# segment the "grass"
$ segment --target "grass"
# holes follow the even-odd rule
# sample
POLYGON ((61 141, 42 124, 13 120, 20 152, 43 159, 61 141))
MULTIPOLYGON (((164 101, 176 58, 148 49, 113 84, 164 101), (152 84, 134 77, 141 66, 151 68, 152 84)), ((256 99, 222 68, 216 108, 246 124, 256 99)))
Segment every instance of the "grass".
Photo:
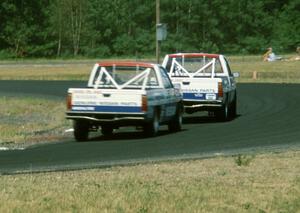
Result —
POLYGON ((239 166, 236 162, 236 156, 188 161, 167 162, 156 164, 139 165, 128 167, 116 167, 105 169, 20 175, 0 176, 0 212, 126 212, 284 212, 288 213, 299 212, 300 206, 300 151, 291 151, 283 153, 258 154, 253 156, 250 164, 239 166))
MULTIPOLYGON (((167 212, 272 212, 293 213, 299 212, 300 206, 300 150, 272 153, 252 155, 241 155, 200 160, 186 161, 179 161, 124 167, 115 167, 106 169, 18 175, 0 176, 0 212, 167 212)), ((41 141, 57 141, 70 136, 64 135, 64 130, 70 127, 70 123, 64 119, 65 103, 60 100, 51 100, 34 97, 17 97, 0 96, 0 144, 28 144, 41 141), (49 110, 48 115, 44 113, 45 106, 49 110)), ((94 61, 85 61, 76 64, 72 62, 56 63, 52 66, 48 66, 41 62, 28 62, 16 65, 10 62, 0 63, 0 79, 21 80, 27 79, 42 80, 87 80, 89 72, 93 65, 94 61)), ((300 83, 299 68, 300 62, 290 62, 282 61, 270 63, 260 61, 260 57, 254 56, 229 57, 233 71, 240 71, 239 82, 273 82, 300 83), (252 80, 253 71, 258 71, 258 80, 252 80)))
MULTIPOLYGON (((64 118, 64 113, 65 109, 64 102, 55 100, 45 100, 37 98, 19 97, 18 99, 10 97, 0 96, 0 144, 7 143, 23 143, 43 141, 50 141, 65 137, 64 133, 64 129, 70 127, 64 118), (44 109, 47 105, 50 111, 46 116, 44 113, 44 109)), ((44 60, 30 61, 0 61, 0 80, 82 80, 87 81, 90 71, 97 60, 52 60, 48 61, 44 60)), ((300 83, 300 61, 290 61, 262 62, 260 56, 228 56, 232 70, 240 72, 240 78, 236 81, 241 82, 262 82, 285 83, 300 83), (253 80, 253 72, 257 71, 257 79, 253 80)), ((284 56, 287 58, 291 56, 284 56)))
POLYGON ((50 100, 33 97, 22 97, 0 96, 0 144, 11 144, 30 143, 42 141, 55 141, 65 138, 64 131, 70 124, 64 119, 65 103, 61 100, 50 100), (48 113, 45 113, 45 109, 47 109, 48 113))
MULTIPOLYGON (((87 81, 90 71, 97 60, 82 60, 78 61, 70 60, 58 61, 54 60, 46 61, 43 60, 35 62, 35 61, 23 63, 15 62, 0 62, 0 80, 82 80, 87 81)), ((262 82, 285 83, 300 83, 300 61, 287 61, 265 62, 262 61, 260 56, 229 56, 228 58, 230 62, 232 70, 240 73, 240 78, 236 81, 241 82, 262 82), (253 79, 253 71, 257 72, 257 79, 253 79)), ((285 58, 289 58, 291 56, 286 54, 285 58)), ((154 61, 153 59, 149 59, 149 61, 154 61)), ((143 61, 147 61, 147 59, 143 59, 143 61)))
POLYGON ((25 65, 4 65, 0 66, 0 79, 3 80, 87 80, 90 72, 94 64, 93 63, 89 64, 81 64, 71 63, 69 64, 37 65, 33 64, 25 65))
MULTIPOLYGON (((236 81, 241 82, 258 82, 265 83, 263 82, 270 83, 300 83, 300 61, 285 61, 265 62, 261 61, 261 58, 257 56, 251 56, 253 57, 247 56, 243 57, 228 57, 231 65, 231 69, 240 73, 240 78, 236 81), (257 79, 253 79, 253 74, 255 71, 257 74, 257 79)), ((291 56, 285 56, 285 58, 289 58, 291 56)))

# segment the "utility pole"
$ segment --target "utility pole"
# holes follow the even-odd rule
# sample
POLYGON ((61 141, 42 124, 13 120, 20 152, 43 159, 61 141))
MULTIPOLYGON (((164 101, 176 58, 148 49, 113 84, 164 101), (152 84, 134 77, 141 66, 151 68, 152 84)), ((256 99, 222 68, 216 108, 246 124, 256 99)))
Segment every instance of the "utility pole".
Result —
POLYGON ((157 34, 158 29, 157 27, 160 22, 160 0, 156 0, 156 61, 159 65, 160 61, 160 40, 159 42, 157 34))

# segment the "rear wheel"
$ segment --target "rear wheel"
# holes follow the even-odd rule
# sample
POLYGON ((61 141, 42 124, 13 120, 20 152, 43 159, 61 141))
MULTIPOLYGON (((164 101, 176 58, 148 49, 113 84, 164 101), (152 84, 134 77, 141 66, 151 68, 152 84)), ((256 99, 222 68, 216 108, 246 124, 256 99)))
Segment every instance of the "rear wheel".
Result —
POLYGON ((74 130, 74 138, 75 136, 76 141, 80 142, 85 141, 88 139, 89 127, 88 122, 77 120, 73 122, 74 130))
POLYGON ((231 104, 230 111, 230 116, 231 118, 235 118, 237 114, 237 98, 236 93, 233 101, 231 104))
POLYGON ((159 128, 159 116, 157 111, 155 109, 154 115, 150 122, 146 123, 143 128, 144 129, 144 133, 149 137, 152 137, 157 135, 159 128))
POLYGON ((113 128, 109 126, 103 125, 101 128, 101 133, 105 136, 107 136, 112 135, 113 131, 113 128))
POLYGON ((176 114, 173 119, 169 122, 168 127, 169 131, 172 132, 176 132, 181 130, 182 126, 182 110, 183 112, 181 105, 178 105, 176 110, 176 114))
POLYGON ((229 118, 229 107, 227 101, 221 108, 220 110, 216 112, 217 119, 221 121, 227 121, 229 118))

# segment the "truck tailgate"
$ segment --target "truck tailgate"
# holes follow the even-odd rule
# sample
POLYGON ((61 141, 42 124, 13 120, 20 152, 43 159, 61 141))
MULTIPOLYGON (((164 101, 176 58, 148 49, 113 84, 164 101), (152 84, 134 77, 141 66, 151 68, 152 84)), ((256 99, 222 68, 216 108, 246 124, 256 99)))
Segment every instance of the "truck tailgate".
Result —
POLYGON ((181 87, 183 94, 183 99, 186 100, 196 100, 194 101, 201 100, 216 100, 218 97, 219 87, 219 83, 223 83, 221 78, 188 78, 176 77, 171 80, 175 83, 181 83, 181 87))
POLYGON ((73 112, 87 112, 92 113, 90 112, 99 113, 142 113, 142 99, 143 91, 139 90, 127 90, 105 89, 94 89, 90 88, 80 89, 71 88, 68 90, 69 104, 69 110, 73 112))

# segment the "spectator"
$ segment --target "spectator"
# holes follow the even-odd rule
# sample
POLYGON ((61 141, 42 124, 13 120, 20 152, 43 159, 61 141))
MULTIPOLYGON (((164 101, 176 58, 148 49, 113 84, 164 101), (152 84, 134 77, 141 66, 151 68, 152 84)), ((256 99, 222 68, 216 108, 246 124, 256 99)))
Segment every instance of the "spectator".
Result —
POLYGON ((296 53, 298 54, 295 58, 296 60, 300 60, 300 47, 299 45, 296 49, 296 53))
POLYGON ((270 49, 269 47, 267 51, 263 56, 263 61, 267 61, 270 62, 278 60, 281 60, 282 58, 283 57, 276 56, 272 49, 272 47, 270 47, 270 49))
POLYGON ((263 54, 263 61, 268 61, 268 58, 269 56, 272 52, 272 48, 271 47, 267 49, 267 52, 263 54))
POLYGON ((290 57, 292 58, 287 59, 287 61, 299 61, 300 59, 300 47, 299 45, 296 49, 296 51, 297 55, 290 57))

